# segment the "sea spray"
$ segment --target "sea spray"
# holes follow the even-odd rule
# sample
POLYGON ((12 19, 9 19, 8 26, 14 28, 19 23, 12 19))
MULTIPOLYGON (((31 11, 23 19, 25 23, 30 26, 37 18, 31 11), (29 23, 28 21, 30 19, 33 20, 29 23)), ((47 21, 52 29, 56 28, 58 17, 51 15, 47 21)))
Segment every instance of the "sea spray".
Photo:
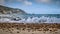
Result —
POLYGON ((49 16, 43 15, 42 16, 40 15, 36 16, 38 15, 22 15, 18 17, 16 14, 15 17, 13 15, 9 16, 8 14, 7 16, 3 15, 5 16, 0 16, 0 22, 4 22, 17 23, 60 23, 60 17, 57 15, 53 16, 55 15, 52 16, 50 15, 51 16, 47 15, 49 16), (40 16, 40 17, 39 18, 39 16, 40 16), (57 16, 57 17, 56 18, 56 16, 57 16))

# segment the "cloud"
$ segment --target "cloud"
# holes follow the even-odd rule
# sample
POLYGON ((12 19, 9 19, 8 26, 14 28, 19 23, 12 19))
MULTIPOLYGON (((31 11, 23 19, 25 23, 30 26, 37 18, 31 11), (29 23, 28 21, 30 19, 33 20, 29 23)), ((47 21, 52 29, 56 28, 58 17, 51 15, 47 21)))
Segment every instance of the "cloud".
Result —
POLYGON ((22 2, 26 5, 32 5, 32 2, 26 1, 22 2))
POLYGON ((24 1, 22 0, 16 0, 19 1, 24 1))
POLYGON ((32 5, 32 2, 31 2, 27 0, 7 0, 12 3, 13 2, 19 2, 25 5, 28 5, 26 6, 32 5))
POLYGON ((52 4, 60 4, 60 1, 58 0, 35 0, 36 2, 41 3, 52 4))
POLYGON ((27 1, 25 0, 18 0, 16 1, 22 2, 23 1, 27 1))
POLYGON ((33 2, 31 2, 27 0, 17 0, 18 2, 22 2, 23 4, 28 6, 33 4, 31 3, 33 2))
POLYGON ((4 5, 5 4, 5 0, 0 0, 0 5, 4 5))
POLYGON ((36 0, 36 2, 41 3, 41 2, 44 3, 50 3, 52 1, 50 0, 36 0))

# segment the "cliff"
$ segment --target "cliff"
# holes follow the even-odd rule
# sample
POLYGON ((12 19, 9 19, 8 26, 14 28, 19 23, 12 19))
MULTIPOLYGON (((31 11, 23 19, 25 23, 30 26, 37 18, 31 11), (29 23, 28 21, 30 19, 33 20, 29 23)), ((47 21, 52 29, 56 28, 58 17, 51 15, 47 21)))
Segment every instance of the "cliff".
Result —
POLYGON ((12 8, 0 5, 0 14, 26 14, 26 12, 20 9, 14 8, 12 8))

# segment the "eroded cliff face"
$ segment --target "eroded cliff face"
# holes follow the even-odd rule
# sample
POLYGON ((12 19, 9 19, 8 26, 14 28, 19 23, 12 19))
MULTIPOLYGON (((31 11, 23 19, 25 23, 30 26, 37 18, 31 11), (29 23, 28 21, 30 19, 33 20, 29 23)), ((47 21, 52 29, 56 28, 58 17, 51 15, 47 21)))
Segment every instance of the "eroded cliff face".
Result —
POLYGON ((22 10, 17 8, 13 8, 2 6, 0 4, 0 14, 26 14, 26 12, 22 10))

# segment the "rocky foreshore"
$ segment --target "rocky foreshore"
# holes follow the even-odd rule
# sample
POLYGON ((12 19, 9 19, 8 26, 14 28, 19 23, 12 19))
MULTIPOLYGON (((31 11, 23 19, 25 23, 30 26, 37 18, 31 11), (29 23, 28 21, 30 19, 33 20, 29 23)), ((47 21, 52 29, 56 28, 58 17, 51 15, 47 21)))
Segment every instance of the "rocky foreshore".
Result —
MULTIPOLYGON (((51 23, 49 24, 49 23, 40 23, 39 25, 38 23, 26 23, 25 25, 24 23, 0 23, 0 31, 2 31, 3 30, 6 33, 7 32, 11 34, 18 34, 19 33, 20 34, 26 33, 27 34, 28 33, 28 34, 34 34, 34 33, 36 34, 37 32, 38 34, 43 33, 43 34, 47 32, 48 33, 48 32, 51 32, 53 34, 52 32, 54 32, 56 34, 57 33, 59 34, 60 31, 60 24, 57 23, 51 23), (24 32, 22 33, 22 32, 24 32), (29 33, 30 32, 30 33, 29 33), (38 32, 39 32, 39 33, 38 32)), ((1 33, 1 32, 0 32, 1 33)))
POLYGON ((52 28, 51 32, 53 29, 57 30, 55 29, 60 29, 60 24, 54 23, 53 24, 51 23, 52 24, 46 23, 40 23, 42 24, 34 23, 29 23, 23 24, 25 23, 0 23, 0 29, 6 28, 10 29, 8 28, 14 28, 18 29, 23 28, 24 29, 28 28, 34 30, 34 29, 37 30, 41 29, 43 29, 39 31, 42 31, 48 31, 50 27, 51 28, 52 28))

